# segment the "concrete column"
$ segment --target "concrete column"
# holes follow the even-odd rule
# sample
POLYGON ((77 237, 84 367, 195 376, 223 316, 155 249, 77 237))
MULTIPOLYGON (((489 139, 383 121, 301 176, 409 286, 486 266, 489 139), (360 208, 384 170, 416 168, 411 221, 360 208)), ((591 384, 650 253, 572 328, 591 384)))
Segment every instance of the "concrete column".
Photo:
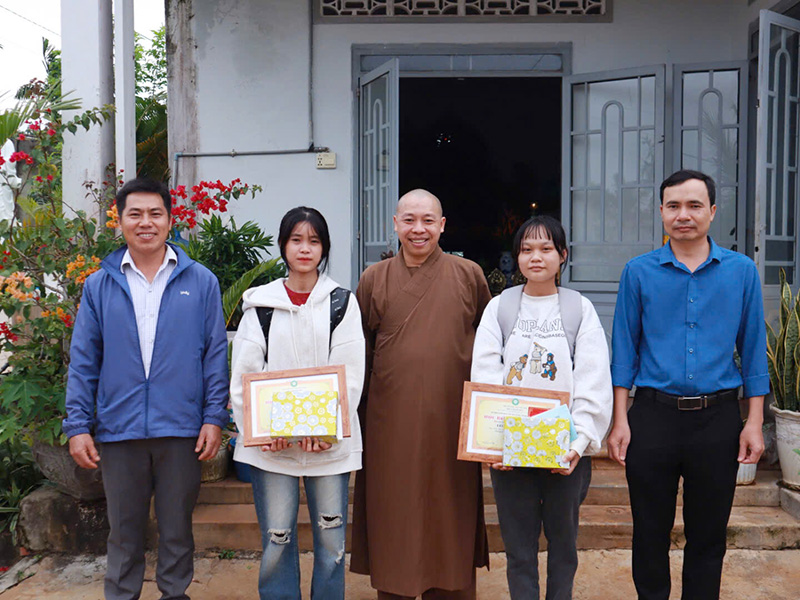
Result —
MULTIPOLYGON (((80 99, 83 110, 113 103, 113 89, 112 18, 111 3, 106 0, 61 0, 62 74, 62 89, 63 93, 72 92, 71 97, 80 99)), ((87 197, 84 183, 88 181, 99 183, 106 178, 106 167, 114 161, 114 134, 113 123, 108 123, 101 127, 95 126, 87 132, 80 127, 76 135, 65 135, 63 150, 63 198, 66 205, 72 208, 85 210, 89 214, 96 214, 97 208, 91 197, 87 197)), ((63 115, 65 121, 80 113, 70 110, 63 115)))
POLYGON ((166 12, 166 40, 168 91, 167 101, 168 111, 168 143, 171 173, 171 186, 196 183, 196 160, 190 159, 177 163, 174 158, 176 152, 194 152, 202 150, 198 147, 197 120, 197 64, 195 51, 196 43, 194 36, 195 19, 194 14, 194 0, 165 0, 166 12))
POLYGON ((134 0, 114 0, 114 43, 115 99, 116 111, 115 115, 116 161, 117 171, 124 170, 123 177, 126 182, 136 176, 136 137, 135 128, 136 122, 135 99, 134 20, 134 0))

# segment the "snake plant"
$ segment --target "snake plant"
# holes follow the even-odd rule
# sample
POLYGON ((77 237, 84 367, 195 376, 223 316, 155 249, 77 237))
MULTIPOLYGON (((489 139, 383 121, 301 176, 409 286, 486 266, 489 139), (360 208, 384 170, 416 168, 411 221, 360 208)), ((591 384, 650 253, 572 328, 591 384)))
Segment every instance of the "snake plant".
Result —
POLYGON ((780 299, 779 326, 777 331, 767 322, 767 349, 769 376, 777 408, 792 411, 800 411, 800 292, 794 297, 786 280, 785 273, 781 268, 780 277, 780 299))

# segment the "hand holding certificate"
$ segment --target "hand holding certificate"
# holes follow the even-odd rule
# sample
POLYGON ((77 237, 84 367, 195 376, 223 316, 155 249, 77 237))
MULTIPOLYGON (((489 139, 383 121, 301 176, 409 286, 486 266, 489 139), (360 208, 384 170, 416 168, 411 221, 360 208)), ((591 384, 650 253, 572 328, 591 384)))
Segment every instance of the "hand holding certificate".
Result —
POLYGON ((493 463, 501 462, 503 458, 504 425, 506 417, 531 417, 562 405, 568 405, 570 395, 566 392, 465 382, 462 405, 461 426, 459 440, 458 459, 464 460, 493 463))
POLYGON ((244 446, 255 446, 268 444, 278 437, 291 441, 298 441, 308 437, 315 437, 324 442, 335 443, 344 437, 350 437, 350 421, 345 380, 345 367, 341 365, 249 374, 243 375, 244 422, 244 446))

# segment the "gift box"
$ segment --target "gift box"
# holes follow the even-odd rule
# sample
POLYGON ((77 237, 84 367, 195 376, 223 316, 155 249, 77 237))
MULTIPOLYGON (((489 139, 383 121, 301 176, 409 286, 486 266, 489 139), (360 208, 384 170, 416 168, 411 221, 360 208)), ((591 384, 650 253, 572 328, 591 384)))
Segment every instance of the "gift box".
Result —
POLYGON ((290 441, 296 441, 305 437, 317 437, 329 443, 334 443, 338 442, 337 431, 338 409, 338 394, 332 391, 319 393, 298 390, 290 392, 278 392, 273 395, 272 401, 270 435, 274 438, 283 437, 290 441))
POLYGON ((504 466, 548 468, 568 468, 570 464, 563 459, 569 451, 570 443, 574 436, 571 419, 565 406, 530 417, 507 417, 504 422, 503 462, 504 466))

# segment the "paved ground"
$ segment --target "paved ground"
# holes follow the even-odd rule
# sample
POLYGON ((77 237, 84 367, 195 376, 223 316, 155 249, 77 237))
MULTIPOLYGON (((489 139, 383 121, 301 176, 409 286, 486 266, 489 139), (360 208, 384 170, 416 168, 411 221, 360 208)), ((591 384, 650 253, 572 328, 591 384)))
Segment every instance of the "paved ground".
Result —
MULTIPOLYGON (((18 569, 9 571, 0 581, 0 599, 5 600, 102 600, 102 579, 105 566, 105 557, 71 557, 55 556, 43 558, 34 564, 34 558, 21 565, 22 575, 17 575, 18 569), (14 585, 14 581, 23 576, 28 577, 14 585)), ((766 551, 730 550, 726 558, 721 597, 726 600, 797 600, 800 595, 800 550, 766 551)), ((188 590, 193 600, 248 600, 257 597, 258 558, 253 556, 228 559, 208 556, 196 559, 195 581, 188 590)), ((574 600, 624 600, 636 598, 630 576, 630 551, 625 550, 580 551, 580 565, 576 579, 574 600)), ((483 600, 504 600, 508 598, 505 576, 505 554, 492 554, 492 571, 480 570, 478 576, 478 597, 483 600)), ((376 596, 366 577, 347 573, 347 600, 373 600, 376 596)), ((160 597, 153 579, 153 562, 151 557, 141 600, 155 600, 160 597)), ((682 559, 682 551, 672 551, 671 556, 673 571, 673 600, 680 597, 678 573, 682 559)), ((312 558, 310 554, 302 554, 301 563, 305 599, 309 597, 312 558)), ((544 579, 544 565, 540 565, 541 575, 544 579)), ((547 555, 541 554, 542 563, 547 555)))

